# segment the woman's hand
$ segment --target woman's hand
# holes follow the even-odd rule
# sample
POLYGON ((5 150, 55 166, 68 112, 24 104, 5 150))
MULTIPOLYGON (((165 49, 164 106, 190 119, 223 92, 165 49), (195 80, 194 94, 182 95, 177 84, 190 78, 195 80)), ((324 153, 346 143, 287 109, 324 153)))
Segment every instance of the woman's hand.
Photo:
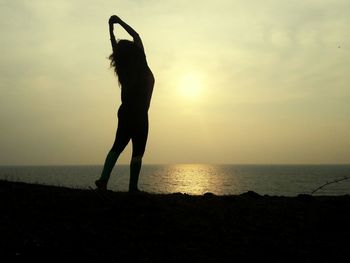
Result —
POLYGON ((109 19, 109 21, 108 21, 110 25, 119 23, 121 20, 118 16, 114 15, 112 15, 109 19))

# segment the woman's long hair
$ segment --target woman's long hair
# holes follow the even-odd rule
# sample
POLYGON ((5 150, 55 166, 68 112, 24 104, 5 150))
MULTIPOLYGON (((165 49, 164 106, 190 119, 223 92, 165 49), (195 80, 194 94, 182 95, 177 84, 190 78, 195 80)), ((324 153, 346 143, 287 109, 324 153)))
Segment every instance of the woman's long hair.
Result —
POLYGON ((144 52, 131 41, 127 40, 119 40, 115 48, 113 53, 109 56, 110 62, 110 66, 114 68, 116 74, 117 74, 119 82, 122 87, 127 85, 132 80, 138 77, 137 73, 138 74, 142 74, 145 70, 147 66, 146 58, 144 52))

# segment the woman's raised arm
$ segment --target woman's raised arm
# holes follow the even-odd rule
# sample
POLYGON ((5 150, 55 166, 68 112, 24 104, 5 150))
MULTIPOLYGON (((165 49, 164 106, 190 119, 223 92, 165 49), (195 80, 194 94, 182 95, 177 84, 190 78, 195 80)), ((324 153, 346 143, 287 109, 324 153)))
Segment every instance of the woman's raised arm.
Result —
POLYGON ((110 17, 109 21, 110 35, 112 43, 112 48, 115 42, 116 45, 116 43, 115 38, 113 32, 113 25, 114 23, 119 24, 122 26, 133 39, 134 43, 140 48, 143 50, 144 50, 143 44, 141 39, 138 33, 130 26, 122 20, 117 16, 114 15, 110 17))
POLYGON ((113 29, 114 31, 114 27, 113 25, 114 23, 112 21, 112 16, 109 20, 109 31, 111 43, 113 51, 113 53, 115 53, 117 44, 114 34, 113 29))

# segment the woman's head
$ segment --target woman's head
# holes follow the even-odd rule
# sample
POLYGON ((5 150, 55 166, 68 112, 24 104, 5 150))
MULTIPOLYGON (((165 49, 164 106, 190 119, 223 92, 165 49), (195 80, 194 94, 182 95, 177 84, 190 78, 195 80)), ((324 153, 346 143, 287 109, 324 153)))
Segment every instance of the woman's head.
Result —
POLYGON ((113 66, 115 71, 118 76, 119 82, 123 85, 129 79, 133 77, 133 73, 138 72, 144 69, 145 65, 147 65, 145 55, 143 51, 134 44, 134 42, 127 40, 119 40, 113 53, 109 56, 111 68, 113 66))

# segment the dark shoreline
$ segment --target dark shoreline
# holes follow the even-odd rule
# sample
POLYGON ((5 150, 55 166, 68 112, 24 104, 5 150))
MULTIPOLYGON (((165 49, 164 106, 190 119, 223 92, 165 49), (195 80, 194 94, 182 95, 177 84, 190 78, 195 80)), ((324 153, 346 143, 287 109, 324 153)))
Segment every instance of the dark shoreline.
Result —
POLYGON ((84 190, 53 186, 0 181, 0 234, 1 258, 25 262, 29 258, 42 262, 60 262, 74 260, 92 260, 100 262, 327 262, 347 262, 350 257, 350 196, 317 196, 301 195, 297 197, 263 196, 251 192, 235 196, 217 196, 209 194, 202 196, 195 196, 180 194, 146 194, 134 195, 118 192, 109 192, 103 197, 90 190, 84 190))

